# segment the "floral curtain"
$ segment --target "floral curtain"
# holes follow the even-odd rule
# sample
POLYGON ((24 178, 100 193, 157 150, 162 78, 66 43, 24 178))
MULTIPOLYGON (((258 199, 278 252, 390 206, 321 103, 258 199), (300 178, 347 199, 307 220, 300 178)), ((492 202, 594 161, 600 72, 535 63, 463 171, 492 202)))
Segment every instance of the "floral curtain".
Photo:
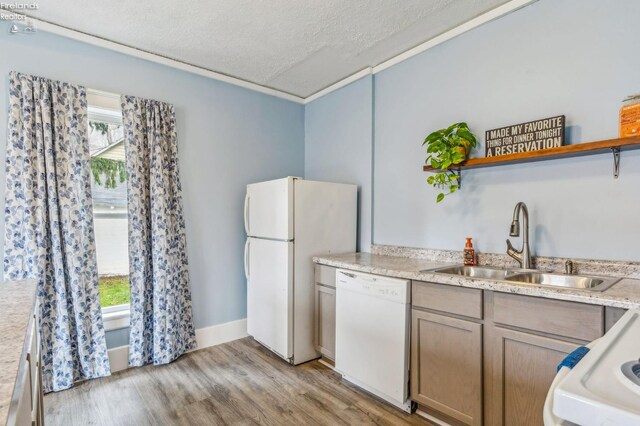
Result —
POLYGON ((130 366, 140 366, 148 363, 159 364, 169 363, 185 352, 196 347, 195 335, 193 326, 181 189, 178 166, 175 114, 173 105, 131 96, 122 96, 122 102, 125 139, 128 200, 130 282, 131 292, 129 360, 130 366))
POLYGON ((42 346, 43 388, 45 392, 67 389, 77 380, 106 376, 110 374, 99 296, 91 197, 86 92, 85 88, 29 75, 13 72, 10 75, 10 100, 6 168, 4 261, 4 278, 11 280, 33 279, 38 282, 39 316, 42 346))

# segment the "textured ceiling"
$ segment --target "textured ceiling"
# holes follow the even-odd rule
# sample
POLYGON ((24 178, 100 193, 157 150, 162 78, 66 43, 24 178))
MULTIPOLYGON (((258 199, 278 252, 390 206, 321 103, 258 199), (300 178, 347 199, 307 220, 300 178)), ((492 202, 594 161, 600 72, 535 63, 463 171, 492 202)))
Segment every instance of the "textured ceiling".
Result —
POLYGON ((306 97, 364 68, 378 64, 506 2, 508 0, 213 0, 176 1, 172 0, 141 1, 121 0, 99 1, 64 0, 45 0, 39 2, 39 10, 28 13, 33 17, 83 32, 302 97, 306 97))

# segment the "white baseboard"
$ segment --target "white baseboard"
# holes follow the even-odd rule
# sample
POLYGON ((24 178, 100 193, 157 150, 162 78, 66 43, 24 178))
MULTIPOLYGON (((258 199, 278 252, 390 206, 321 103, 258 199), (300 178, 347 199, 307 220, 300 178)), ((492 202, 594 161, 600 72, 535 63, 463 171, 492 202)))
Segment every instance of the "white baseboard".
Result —
POLYGON ((323 358, 319 358, 318 361, 321 364, 337 372, 334 365, 332 365, 323 358))
POLYGON ((129 368, 128 363, 128 345, 108 349, 108 355, 111 373, 123 370, 129 368))
MULTIPOLYGON (((195 330, 197 345, 197 350, 221 344, 246 337, 248 336, 247 331, 247 319, 243 319, 224 323, 198 329, 195 330)), ((116 372, 129 368, 128 363, 128 345, 108 349, 108 355, 110 364, 111 372, 116 372)))
POLYGON ((217 345, 242 338, 247 337, 247 320, 245 319, 238 320, 212 326, 196 329, 196 338, 198 349, 204 348, 217 345))

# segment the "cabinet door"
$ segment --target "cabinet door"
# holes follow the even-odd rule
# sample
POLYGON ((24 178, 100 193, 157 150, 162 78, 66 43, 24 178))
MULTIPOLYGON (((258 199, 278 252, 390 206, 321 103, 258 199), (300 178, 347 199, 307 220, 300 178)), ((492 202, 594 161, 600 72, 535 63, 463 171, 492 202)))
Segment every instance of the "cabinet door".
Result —
POLYGON ((333 360, 335 359, 335 318, 336 292, 335 288, 326 287, 326 286, 315 284, 315 313, 316 317, 315 324, 316 349, 324 356, 333 360))
POLYGON ((30 376, 32 395, 32 401, 31 405, 32 409, 32 421, 36 422, 40 397, 40 378, 39 374, 40 364, 40 343, 38 337, 37 320, 34 314, 32 319, 31 346, 29 354, 30 366, 30 376))
POLYGON ((413 309, 412 314, 411 364, 411 399, 432 409, 444 414, 465 424, 474 425, 482 425, 482 325, 477 323, 430 313, 413 309))
POLYGON ((22 361, 24 363, 18 376, 18 382, 16 385, 16 390, 19 390, 18 401, 15 418, 14 426, 31 426, 32 422, 32 403, 31 374, 30 375, 31 367, 31 361, 30 357, 27 353, 25 357, 22 361))
POLYGON ((485 340, 487 347, 486 402, 486 425, 500 425, 539 426, 543 424, 543 412, 544 402, 550 386, 556 374, 556 368, 565 356, 576 348, 579 344, 502 328, 494 327, 485 340))
POLYGON ((36 315, 34 313, 34 329, 33 336, 34 346, 32 359, 36 367, 33 378, 33 394, 32 423, 33 426, 44 426, 44 405, 43 398, 42 377, 41 340, 39 330, 39 326, 36 315))

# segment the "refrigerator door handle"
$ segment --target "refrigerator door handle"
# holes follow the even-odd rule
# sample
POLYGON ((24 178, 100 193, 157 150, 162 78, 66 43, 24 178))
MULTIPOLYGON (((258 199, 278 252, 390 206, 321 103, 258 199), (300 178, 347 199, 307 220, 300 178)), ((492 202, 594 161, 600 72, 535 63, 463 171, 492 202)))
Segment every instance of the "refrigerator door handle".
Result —
POLYGON ((244 221, 245 231, 248 236, 249 234, 249 203, 250 199, 248 191, 245 196, 244 209, 244 221))
POLYGON ((250 277, 249 270, 249 252, 250 240, 248 237, 245 244, 244 257, 244 270, 246 279, 249 280, 249 275, 250 277))

